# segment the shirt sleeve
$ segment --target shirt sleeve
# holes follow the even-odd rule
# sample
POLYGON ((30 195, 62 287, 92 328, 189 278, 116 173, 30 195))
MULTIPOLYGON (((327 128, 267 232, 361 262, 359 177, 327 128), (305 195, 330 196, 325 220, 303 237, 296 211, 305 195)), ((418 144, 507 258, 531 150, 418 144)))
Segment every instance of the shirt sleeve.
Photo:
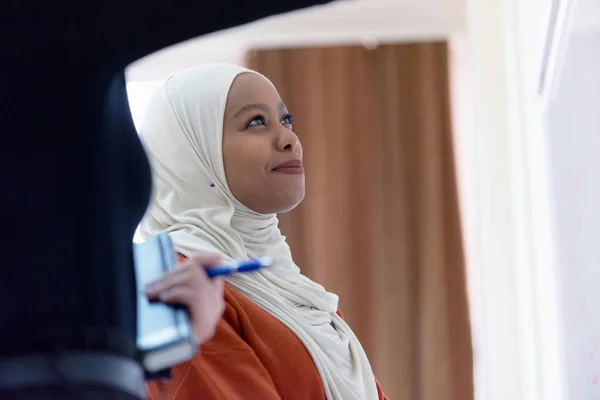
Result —
POLYGON ((215 336, 204 344, 200 354, 190 361, 174 367, 171 371, 171 379, 151 381, 147 383, 147 389, 150 400, 184 400, 188 399, 219 400, 223 399, 234 400, 281 400, 277 390, 269 374, 251 347, 245 343, 238 331, 239 327, 236 312, 230 304, 226 304, 226 310, 216 329, 215 336))

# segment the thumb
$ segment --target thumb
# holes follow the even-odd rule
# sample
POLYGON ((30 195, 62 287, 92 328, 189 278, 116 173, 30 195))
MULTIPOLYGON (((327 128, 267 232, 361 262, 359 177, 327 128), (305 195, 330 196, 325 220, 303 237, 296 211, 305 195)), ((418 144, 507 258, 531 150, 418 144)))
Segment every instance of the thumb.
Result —
POLYGON ((217 253, 202 252, 194 254, 190 259, 193 263, 200 266, 206 267, 217 266, 222 263, 222 256, 217 253))

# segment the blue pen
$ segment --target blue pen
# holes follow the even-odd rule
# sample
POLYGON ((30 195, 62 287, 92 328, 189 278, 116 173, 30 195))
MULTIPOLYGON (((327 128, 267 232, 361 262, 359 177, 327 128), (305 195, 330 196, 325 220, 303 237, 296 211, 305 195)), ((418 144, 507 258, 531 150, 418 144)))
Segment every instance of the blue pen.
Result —
POLYGON ((220 276, 226 276, 230 275, 234 273, 241 273, 255 271, 260 269, 260 268, 272 266, 274 261, 268 257, 262 257, 260 258, 254 259, 240 262, 233 264, 224 265, 213 268, 206 269, 207 274, 209 278, 212 278, 220 276))

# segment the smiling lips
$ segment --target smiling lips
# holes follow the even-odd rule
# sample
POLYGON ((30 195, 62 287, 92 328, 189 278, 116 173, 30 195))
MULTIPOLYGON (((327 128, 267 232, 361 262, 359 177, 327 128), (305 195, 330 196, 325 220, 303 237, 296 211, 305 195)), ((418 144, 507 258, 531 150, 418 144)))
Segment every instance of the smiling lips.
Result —
POLYGON ((297 174, 304 174, 303 164, 301 160, 292 160, 287 162, 286 162, 277 166, 272 171, 277 172, 296 175, 297 174))

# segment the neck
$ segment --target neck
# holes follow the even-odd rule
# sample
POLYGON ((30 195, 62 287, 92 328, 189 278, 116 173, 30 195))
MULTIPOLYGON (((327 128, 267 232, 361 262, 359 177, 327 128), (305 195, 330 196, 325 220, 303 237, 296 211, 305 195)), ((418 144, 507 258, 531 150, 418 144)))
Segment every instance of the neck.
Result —
POLYGON ((231 227, 239 233, 247 244, 250 242, 258 244, 267 244, 280 239, 281 235, 278 226, 278 220, 276 214, 261 214, 248 210, 236 210, 233 215, 231 221, 231 227))

